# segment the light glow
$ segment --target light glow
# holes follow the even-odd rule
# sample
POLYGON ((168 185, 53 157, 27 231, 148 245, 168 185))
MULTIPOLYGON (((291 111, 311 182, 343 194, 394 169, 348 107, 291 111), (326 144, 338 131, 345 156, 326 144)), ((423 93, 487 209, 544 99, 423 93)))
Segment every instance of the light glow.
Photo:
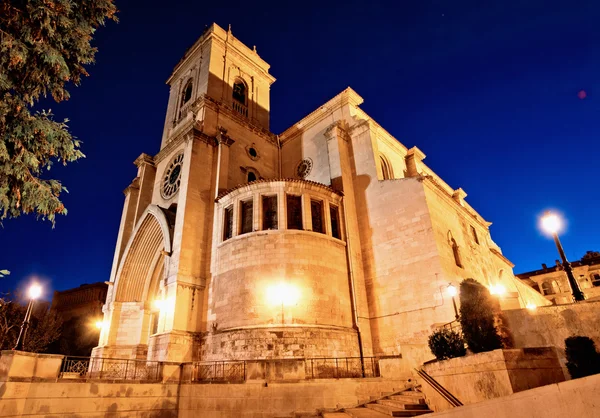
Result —
POLYGON ((101 320, 99 320, 95 322, 95 324, 96 328, 100 330, 104 328, 104 322, 101 320))
POLYGON ((166 306, 165 300, 161 299, 157 299, 153 301, 153 306, 155 310, 160 311, 164 310, 166 306))
POLYGON ((447 288, 447 292, 451 297, 455 297, 457 294, 457 289, 453 284, 449 284, 447 288))
POLYGON ((42 293, 42 287, 38 284, 32 284, 29 288, 28 290, 28 294, 31 300, 32 299, 36 299, 40 297, 42 293))
POLYGON ((501 284, 498 284, 494 285, 490 285, 490 286, 489 290, 492 295, 502 296, 507 293, 505 292, 507 291, 505 286, 501 284))
POLYGON ((526 310, 527 309, 532 311, 537 309, 537 305, 533 304, 535 303, 529 302, 528 302, 526 306, 526 310))
POLYGON ((562 227, 562 221, 560 217, 555 213, 550 212, 546 212, 541 219, 541 226, 543 230, 547 233, 551 234, 555 234, 559 232, 562 227))
POLYGON ((287 283, 282 282, 275 285, 270 286, 266 289, 266 293, 267 301, 272 305, 276 305, 291 306, 296 305, 300 297, 300 293, 299 289, 295 286, 291 285, 287 283))

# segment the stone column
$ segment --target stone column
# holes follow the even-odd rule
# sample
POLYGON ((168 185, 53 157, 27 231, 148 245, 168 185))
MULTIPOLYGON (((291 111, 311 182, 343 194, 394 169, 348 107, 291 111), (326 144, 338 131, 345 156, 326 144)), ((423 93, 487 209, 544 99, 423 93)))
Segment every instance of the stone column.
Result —
POLYGON ((230 138, 227 134, 227 130, 221 127, 216 137, 218 146, 217 155, 217 170, 216 177, 215 198, 223 191, 227 190, 228 186, 227 180, 229 171, 229 155, 230 147, 235 141, 230 138))

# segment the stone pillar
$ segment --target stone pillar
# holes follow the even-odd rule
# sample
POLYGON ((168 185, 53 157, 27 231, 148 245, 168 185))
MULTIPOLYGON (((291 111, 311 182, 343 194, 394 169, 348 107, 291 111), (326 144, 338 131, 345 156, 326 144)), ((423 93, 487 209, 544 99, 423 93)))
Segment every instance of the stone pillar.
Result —
MULTIPOLYGON (((325 134, 327 141, 331 175, 333 187, 344 192, 344 203, 340 210, 340 222, 347 244, 346 248, 352 273, 349 279, 349 285, 354 296, 353 302, 356 313, 354 320, 361 336, 363 356, 370 356, 373 352, 367 295, 363 265, 361 244, 353 174, 352 148, 351 137, 339 122, 329 127, 325 134)), ((326 219, 330 219, 327 213, 326 219)))
POLYGON ((133 163, 138 167, 138 183, 139 187, 138 191, 138 195, 133 223, 134 227, 149 204, 151 204, 156 173, 156 169, 153 158, 146 154, 142 153, 133 163))
POLYGON ((422 170, 421 165, 422 160, 427 156, 419 149, 416 146, 410 149, 409 149, 405 158, 406 168, 406 177, 415 177, 421 175, 422 170))
POLYGON ((235 141, 230 138, 227 134, 227 130, 221 127, 216 137, 218 145, 217 156, 217 168, 216 177, 215 198, 223 191, 228 189, 229 159, 229 155, 230 147, 235 141))

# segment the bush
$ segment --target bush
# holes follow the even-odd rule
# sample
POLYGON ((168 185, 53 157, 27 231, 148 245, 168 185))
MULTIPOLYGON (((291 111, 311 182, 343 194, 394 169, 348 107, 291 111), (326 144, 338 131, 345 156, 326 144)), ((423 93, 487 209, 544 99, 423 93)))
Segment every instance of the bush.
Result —
POLYGON ((500 309, 498 301, 493 299, 486 287, 473 279, 466 279, 461 282, 460 287, 460 321, 464 338, 470 350, 475 353, 494 350, 503 347, 502 340, 496 327, 496 317, 500 314, 500 309))
POLYGON ((465 344, 461 334, 457 332, 447 329, 441 329, 436 331, 429 337, 428 344, 433 355, 439 360, 443 360, 463 356, 466 354, 465 344))
POLYGON ((565 352, 567 360, 567 368, 572 378, 578 378, 600 373, 600 355, 596 350, 594 341, 587 337, 581 336, 572 336, 565 339, 565 352))

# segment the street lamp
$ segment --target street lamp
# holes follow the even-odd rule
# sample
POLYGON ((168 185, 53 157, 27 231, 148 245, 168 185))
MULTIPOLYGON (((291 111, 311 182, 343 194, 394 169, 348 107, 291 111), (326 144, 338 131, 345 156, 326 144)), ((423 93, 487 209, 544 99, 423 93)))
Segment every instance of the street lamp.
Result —
POLYGON ((562 260, 562 264, 566 273, 571 289, 574 300, 576 302, 585 300, 585 297, 579 286, 579 284, 574 277, 572 268, 566 257, 561 243, 558 236, 558 233, 562 226, 562 222, 560 218, 557 214, 548 211, 547 210, 541 219, 542 230, 552 235, 557 248, 562 260))
POLYGON ((23 344, 29 324, 35 300, 41 296, 42 291, 42 287, 38 284, 33 283, 28 290, 28 295, 30 299, 28 305, 24 320, 21 326, 19 335, 15 346, 12 350, 23 350, 23 344))
POLYGON ((457 308, 456 302, 455 301, 455 297, 457 294, 457 289, 454 285, 450 283, 447 287, 447 292, 452 298, 453 305, 455 313, 455 317, 458 322, 459 319, 459 314, 457 308))

